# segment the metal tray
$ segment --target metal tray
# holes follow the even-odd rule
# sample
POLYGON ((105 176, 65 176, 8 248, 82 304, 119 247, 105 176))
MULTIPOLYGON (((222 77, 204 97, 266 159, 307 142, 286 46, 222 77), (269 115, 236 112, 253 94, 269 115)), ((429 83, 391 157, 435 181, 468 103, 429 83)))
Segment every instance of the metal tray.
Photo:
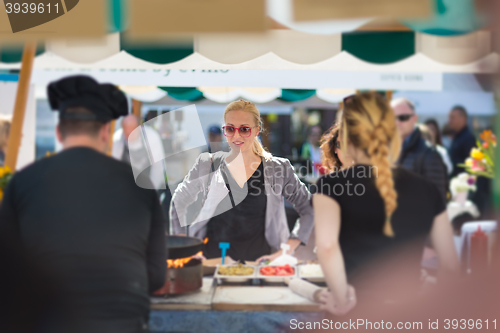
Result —
POLYGON ((224 280, 228 282, 243 282, 257 278, 256 277, 258 267, 253 265, 244 265, 244 266, 253 268, 253 274, 247 275, 236 276, 219 274, 219 269, 220 267, 224 267, 237 266, 237 264, 233 264, 229 265, 217 265, 216 272, 215 270, 214 278, 224 280))
POLYGON ((293 269, 294 267, 294 273, 293 275, 279 276, 273 276, 263 275, 260 273, 260 269, 264 267, 273 267, 273 265, 261 265, 257 267, 257 277, 258 279, 262 279, 269 282, 284 282, 285 277, 286 278, 293 278, 297 277, 297 274, 298 266, 292 266, 293 269))
MULTIPOLYGON (((296 268, 299 278, 310 281, 311 282, 325 282, 325 278, 324 275, 315 275, 317 276, 311 275, 303 275, 301 271, 301 268, 307 265, 307 264, 305 265, 300 265, 296 267, 296 268)), ((309 265, 311 265, 310 263, 309 265)))

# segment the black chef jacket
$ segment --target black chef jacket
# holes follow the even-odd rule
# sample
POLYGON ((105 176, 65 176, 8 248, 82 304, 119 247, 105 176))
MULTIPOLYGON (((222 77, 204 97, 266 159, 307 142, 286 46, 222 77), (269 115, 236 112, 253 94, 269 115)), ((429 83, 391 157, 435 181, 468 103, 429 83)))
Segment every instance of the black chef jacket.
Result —
POLYGON ((165 281, 166 264, 164 218, 156 193, 139 187, 135 183, 130 166, 115 160, 90 148, 80 147, 69 149, 35 163, 16 174, 7 188, 0 212, 0 232, 9 232, 19 241, 26 255, 44 269, 45 273, 58 285, 82 316, 100 321, 139 318, 147 318, 149 311, 149 293, 161 287, 165 281))

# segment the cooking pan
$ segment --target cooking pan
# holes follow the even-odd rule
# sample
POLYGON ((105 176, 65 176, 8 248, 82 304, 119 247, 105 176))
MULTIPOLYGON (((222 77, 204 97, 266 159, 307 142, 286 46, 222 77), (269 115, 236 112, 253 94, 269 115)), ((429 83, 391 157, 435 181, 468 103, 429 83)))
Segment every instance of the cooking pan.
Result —
POLYGON ((191 257, 201 251, 202 251, 203 243, 201 239, 196 238, 192 237, 174 236, 166 236, 166 242, 167 246, 168 254, 167 258, 172 260, 191 257))

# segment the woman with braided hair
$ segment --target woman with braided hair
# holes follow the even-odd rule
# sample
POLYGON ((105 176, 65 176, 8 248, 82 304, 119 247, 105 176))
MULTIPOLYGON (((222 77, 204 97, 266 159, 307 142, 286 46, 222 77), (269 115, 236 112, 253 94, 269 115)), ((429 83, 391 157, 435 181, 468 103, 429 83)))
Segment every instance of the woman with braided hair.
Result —
POLYGON ((328 285, 331 291, 322 293, 321 297, 323 309, 335 314, 342 314, 351 310, 357 302, 354 288, 347 281, 353 284, 360 299, 367 298, 379 300, 383 302, 401 297, 401 289, 394 295, 395 285, 372 285, 373 277, 381 270, 388 275, 394 267, 393 254, 398 254, 410 268, 404 280, 404 292, 417 290, 420 273, 420 264, 425 238, 429 233, 442 267, 447 271, 458 269, 458 259, 454 248, 452 230, 446 214, 445 205, 436 186, 422 178, 402 169, 393 167, 398 157, 401 144, 393 111, 382 96, 373 92, 357 94, 346 98, 340 122, 340 149, 353 159, 355 165, 319 178, 317 185, 318 189, 313 198, 317 254, 328 285), (408 243, 416 246, 407 247, 408 243))

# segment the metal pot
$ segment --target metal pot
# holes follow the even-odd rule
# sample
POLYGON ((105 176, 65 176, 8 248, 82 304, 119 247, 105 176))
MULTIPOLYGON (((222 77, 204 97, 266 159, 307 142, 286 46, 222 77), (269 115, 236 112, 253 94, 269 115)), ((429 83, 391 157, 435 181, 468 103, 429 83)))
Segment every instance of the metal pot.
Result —
POLYGON ((202 287, 203 270, 202 272, 202 262, 198 259, 192 259, 183 267, 167 269, 166 282, 162 288, 154 293, 156 295, 171 295, 184 293, 196 290, 202 287))
MULTIPOLYGON (((155 292, 153 293, 156 295, 168 295, 179 294, 199 289, 202 285, 203 269, 201 260, 197 259, 191 259, 182 267, 172 268, 167 268, 166 281, 163 287, 155 292)), ((167 259, 173 260, 187 258, 188 258, 202 251, 203 241, 197 238, 177 236, 166 236, 167 249, 168 253, 167 259)))
POLYGON ((191 257, 201 251, 203 247, 203 243, 201 239, 196 238, 192 237, 174 236, 166 236, 167 252, 168 250, 167 259, 178 259, 191 257))

